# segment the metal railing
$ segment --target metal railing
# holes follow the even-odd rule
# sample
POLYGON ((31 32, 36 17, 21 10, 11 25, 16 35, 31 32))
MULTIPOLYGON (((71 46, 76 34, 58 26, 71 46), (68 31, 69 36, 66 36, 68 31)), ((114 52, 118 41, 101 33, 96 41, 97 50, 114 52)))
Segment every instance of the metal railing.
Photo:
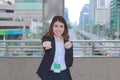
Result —
POLYGON ((97 57, 95 56, 100 57, 104 57, 108 56, 112 57, 115 56, 119 57, 120 55, 120 40, 75 40, 73 41, 74 49, 74 56, 79 57, 97 57))
MULTIPOLYGON (((106 56, 104 57, 109 56, 115 56, 119 57, 120 55, 120 40, 102 40, 104 41, 98 40, 72 40, 73 44, 74 54, 75 57, 88 57, 99 56, 101 57, 106 56)), ((40 57, 41 55, 41 58, 44 53, 41 43, 41 40, 0 40, 0 57, 40 57)))
POLYGON ((41 41, 39 40, 0 40, 0 55, 3 57, 32 57, 30 56, 38 57, 42 56, 43 52, 42 53, 43 49, 42 51, 41 41))

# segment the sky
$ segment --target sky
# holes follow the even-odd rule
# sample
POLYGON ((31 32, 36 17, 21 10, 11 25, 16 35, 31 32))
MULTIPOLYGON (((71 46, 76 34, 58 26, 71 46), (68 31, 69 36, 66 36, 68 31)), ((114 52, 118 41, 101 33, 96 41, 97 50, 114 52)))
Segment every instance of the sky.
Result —
POLYGON ((70 22, 74 22, 72 23, 77 22, 78 23, 81 10, 84 5, 85 4, 89 3, 89 0, 65 0, 65 7, 68 8, 69 14, 68 13, 70 21, 70 22))

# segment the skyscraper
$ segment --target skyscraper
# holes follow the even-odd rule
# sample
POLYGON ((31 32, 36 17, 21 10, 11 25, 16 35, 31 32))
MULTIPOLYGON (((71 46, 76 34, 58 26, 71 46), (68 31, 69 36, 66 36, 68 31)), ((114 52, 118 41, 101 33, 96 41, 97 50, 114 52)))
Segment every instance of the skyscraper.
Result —
POLYGON ((82 9, 79 21, 81 27, 82 26, 89 25, 89 4, 85 4, 82 9))
POLYGON ((114 39, 115 37, 118 41, 119 40, 120 34, 120 0, 111 0, 110 5, 110 24, 111 28, 113 35, 112 33, 114 39))
POLYGON ((110 9, 109 11, 110 6, 109 8, 110 0, 90 0, 90 20, 93 24, 93 21, 95 25, 95 23, 99 23, 106 24, 106 22, 109 22, 109 18, 110 14, 109 13, 110 9))
POLYGON ((118 20, 120 24, 120 16, 117 15, 120 14, 120 0, 111 0, 110 5, 110 16, 111 28, 116 30, 117 28, 118 20))

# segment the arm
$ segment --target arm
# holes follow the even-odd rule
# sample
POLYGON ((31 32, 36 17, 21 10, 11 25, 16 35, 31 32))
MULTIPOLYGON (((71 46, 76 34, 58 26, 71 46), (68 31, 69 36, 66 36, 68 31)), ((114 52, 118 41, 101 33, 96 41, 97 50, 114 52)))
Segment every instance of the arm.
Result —
POLYGON ((72 44, 70 48, 66 48, 66 63, 67 67, 71 67, 73 63, 73 45, 71 41, 71 45, 72 44))

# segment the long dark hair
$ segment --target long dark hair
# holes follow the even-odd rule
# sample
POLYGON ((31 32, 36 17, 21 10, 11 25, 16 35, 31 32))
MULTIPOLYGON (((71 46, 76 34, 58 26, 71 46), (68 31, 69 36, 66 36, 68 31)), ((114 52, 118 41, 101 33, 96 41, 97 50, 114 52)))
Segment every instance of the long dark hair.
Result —
POLYGON ((64 24, 65 28, 65 29, 62 35, 65 40, 69 40, 69 37, 67 24, 65 20, 62 16, 55 16, 52 20, 52 21, 50 25, 49 30, 46 34, 47 36, 52 37, 54 36, 53 30, 53 26, 56 21, 62 22, 64 24))

